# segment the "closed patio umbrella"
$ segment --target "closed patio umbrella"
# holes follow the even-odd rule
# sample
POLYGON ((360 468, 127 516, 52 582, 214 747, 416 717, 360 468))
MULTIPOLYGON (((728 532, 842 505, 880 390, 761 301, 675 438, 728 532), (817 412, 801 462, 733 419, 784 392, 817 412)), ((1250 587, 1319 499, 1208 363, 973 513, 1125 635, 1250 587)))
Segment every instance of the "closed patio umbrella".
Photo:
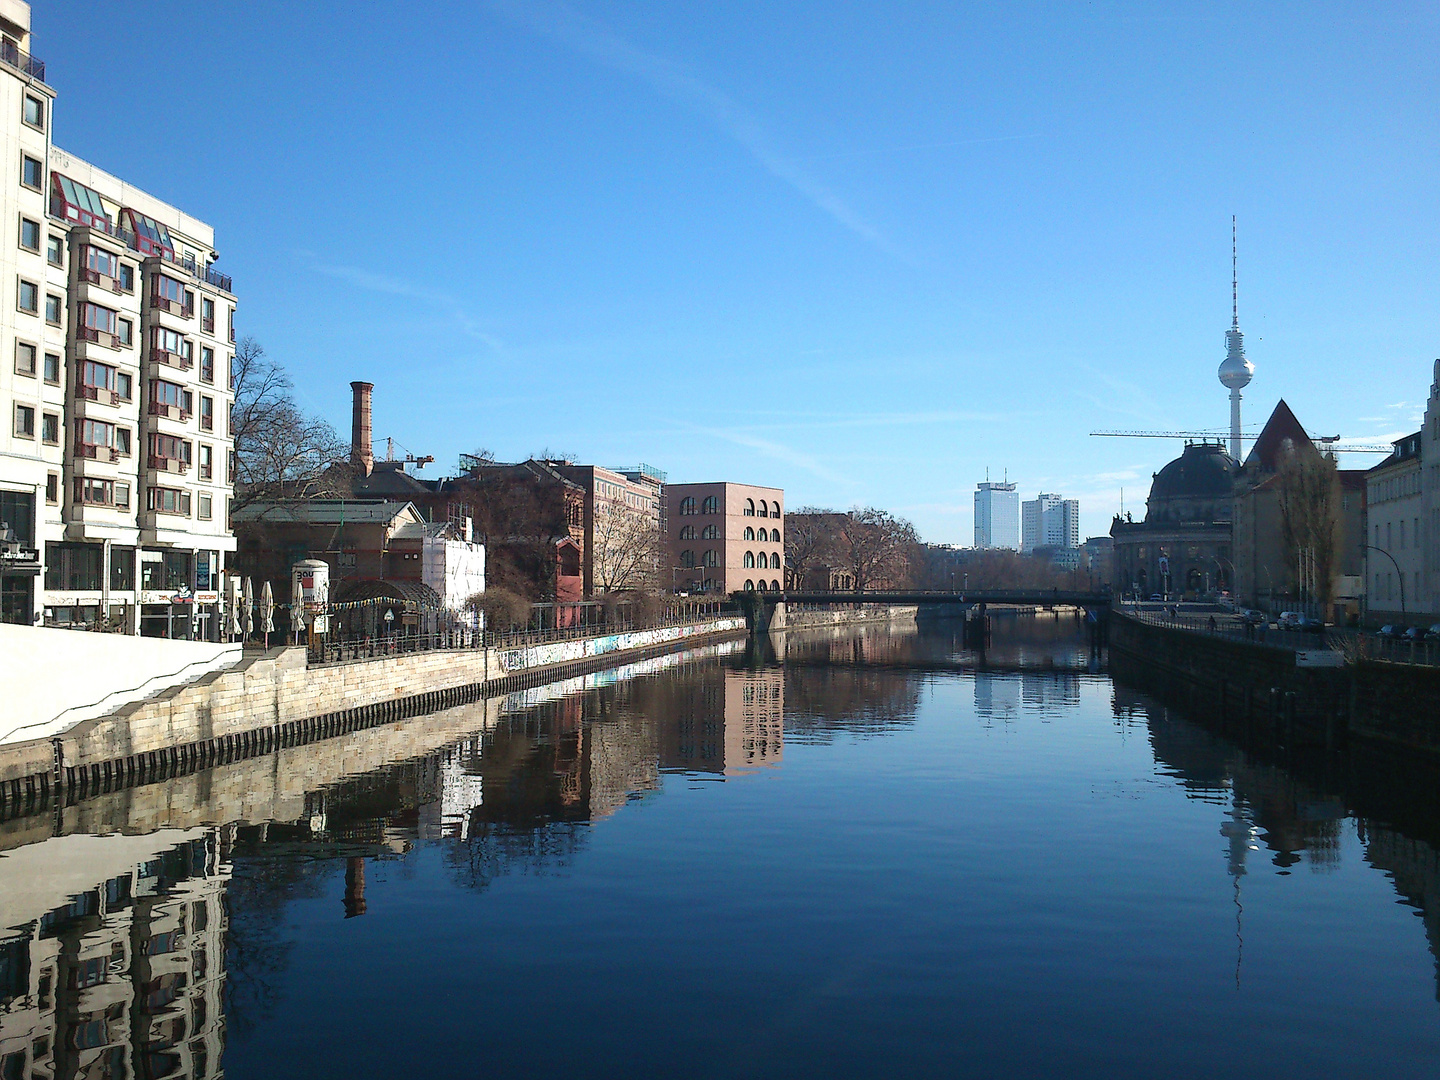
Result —
POLYGON ((243 579, 241 602, 241 627, 244 641, 248 641, 254 630, 253 614, 254 610, 254 594, 251 580, 248 576, 243 579))
POLYGON ((260 630, 265 636, 265 645, 268 649, 268 635, 274 631, 273 615, 275 608, 271 583, 267 580, 263 583, 260 597, 259 612, 261 625, 260 630))

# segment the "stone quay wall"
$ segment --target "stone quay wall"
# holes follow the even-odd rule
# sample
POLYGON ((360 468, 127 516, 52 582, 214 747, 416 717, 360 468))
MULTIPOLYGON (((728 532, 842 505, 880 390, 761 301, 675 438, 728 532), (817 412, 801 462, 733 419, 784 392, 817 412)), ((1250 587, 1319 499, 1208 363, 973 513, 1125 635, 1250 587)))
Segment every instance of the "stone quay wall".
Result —
POLYGON ((33 797, 54 787, 92 789, 128 786, 160 774, 175 775, 221 761, 236 759, 474 701, 483 695, 647 655, 689 647, 702 641, 742 635, 747 627, 742 617, 718 617, 692 623, 519 647, 423 652, 311 667, 304 648, 280 648, 246 656, 235 666, 79 724, 56 736, 0 748, 0 797, 7 801, 33 797))
POLYGON ((917 606, 886 605, 877 604, 851 608, 793 611, 786 609, 782 620, 771 621, 770 630, 798 630, 807 628, 841 626, 866 623, 888 623, 898 621, 914 621, 918 610, 917 606))
POLYGON ((1213 721, 1245 738, 1280 747, 1316 745, 1334 749, 1356 740, 1440 759, 1440 668, 1367 660, 1352 660, 1339 667, 1298 667, 1294 650, 1209 635, 1199 631, 1157 625, 1112 611, 1109 630, 1112 671, 1116 678, 1153 692, 1187 710, 1198 719, 1213 721))

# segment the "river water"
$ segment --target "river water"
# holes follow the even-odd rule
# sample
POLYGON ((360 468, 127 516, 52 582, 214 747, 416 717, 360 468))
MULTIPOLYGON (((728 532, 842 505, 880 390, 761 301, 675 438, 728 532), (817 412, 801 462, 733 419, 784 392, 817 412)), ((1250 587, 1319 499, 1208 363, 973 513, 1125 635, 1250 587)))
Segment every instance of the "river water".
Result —
POLYGON ((0 823, 0 1077, 655 1076, 1434 1077, 1440 1064, 1436 947, 1440 940, 1440 873, 1433 783, 1403 790, 1390 765, 1342 758, 1278 762, 1248 753, 1198 723, 1112 681, 1069 622, 1001 619, 982 663, 943 624, 790 635, 781 661, 736 645, 684 653, 0 823))

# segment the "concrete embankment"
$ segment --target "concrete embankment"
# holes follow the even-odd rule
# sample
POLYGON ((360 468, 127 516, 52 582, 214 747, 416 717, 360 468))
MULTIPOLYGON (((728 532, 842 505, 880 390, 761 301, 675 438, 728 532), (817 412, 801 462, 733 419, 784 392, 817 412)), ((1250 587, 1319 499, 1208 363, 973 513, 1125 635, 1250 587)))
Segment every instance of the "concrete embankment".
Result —
POLYGON ((423 652, 312 667, 303 648, 285 648, 245 656, 238 664, 110 713, 82 721, 57 734, 0 747, 0 802, 30 800, 55 788, 84 792, 130 785, 276 749, 479 700, 484 696, 746 633, 744 618, 724 617, 672 626, 508 648, 423 652))
POLYGON ((1263 744, 1287 747, 1312 744, 1334 749, 1354 740, 1440 758, 1440 668, 1352 658, 1337 666, 1305 666, 1305 654, 1286 648, 1210 635, 1199 631, 1158 625, 1115 611, 1110 618, 1111 669, 1116 678, 1150 691, 1182 707, 1198 718, 1209 719, 1263 744))
POLYGON ((786 605, 777 605, 777 613, 772 616, 769 626, 770 631, 804 629, 874 623, 888 623, 900 621, 915 621, 918 608, 913 605, 901 605, 867 604, 858 607, 793 611, 786 609, 786 605))

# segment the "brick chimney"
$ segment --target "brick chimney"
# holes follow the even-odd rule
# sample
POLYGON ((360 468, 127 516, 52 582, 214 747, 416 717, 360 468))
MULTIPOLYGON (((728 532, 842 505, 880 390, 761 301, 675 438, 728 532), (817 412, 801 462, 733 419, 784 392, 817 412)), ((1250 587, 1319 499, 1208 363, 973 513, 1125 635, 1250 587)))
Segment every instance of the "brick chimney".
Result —
POLYGON ((368 476, 373 472, 372 429, 372 398, 373 384, 354 380, 351 384, 353 397, 351 464, 368 476))

